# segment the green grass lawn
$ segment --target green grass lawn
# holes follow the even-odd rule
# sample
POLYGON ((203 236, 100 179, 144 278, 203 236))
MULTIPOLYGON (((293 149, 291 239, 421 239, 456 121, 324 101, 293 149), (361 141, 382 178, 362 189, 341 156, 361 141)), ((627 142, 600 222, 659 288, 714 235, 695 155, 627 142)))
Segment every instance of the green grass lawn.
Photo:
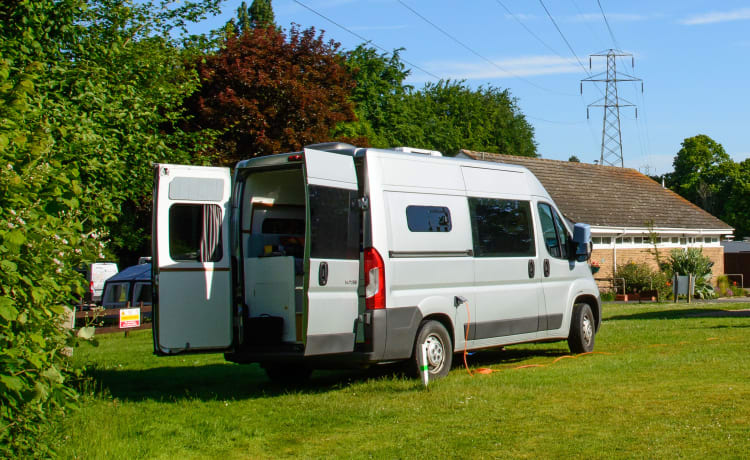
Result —
POLYGON ((498 372, 470 377, 458 358, 450 375, 424 389, 419 381, 406 378, 391 367, 365 371, 315 372, 309 384, 288 389, 271 384, 258 366, 225 363, 221 355, 154 357, 150 331, 136 331, 127 339, 121 332, 100 337, 98 348, 85 344, 75 351, 74 360, 94 368, 96 391, 83 399, 83 409, 68 415, 46 439, 63 458, 181 459, 200 458, 234 459, 296 457, 413 458, 746 458, 750 457, 750 312, 726 316, 725 310, 747 309, 750 304, 604 305, 605 320, 597 337, 596 352, 607 352, 554 361, 568 352, 566 343, 528 344, 477 353, 468 358, 471 368, 490 367, 498 372), (534 363, 545 366, 520 368, 534 363))

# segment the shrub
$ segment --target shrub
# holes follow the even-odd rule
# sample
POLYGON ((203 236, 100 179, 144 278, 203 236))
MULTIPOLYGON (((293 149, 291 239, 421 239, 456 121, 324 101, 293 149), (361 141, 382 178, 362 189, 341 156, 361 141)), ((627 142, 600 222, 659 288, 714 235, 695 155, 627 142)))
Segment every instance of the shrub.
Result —
POLYGON ((670 263, 673 273, 684 276, 693 275, 695 279, 695 294, 700 298, 712 298, 717 295, 710 283, 712 271, 713 263, 707 256, 703 255, 702 250, 698 248, 689 248, 685 251, 678 249, 671 251, 670 258, 670 263))
POLYGON ((628 262, 617 267, 617 278, 625 278, 626 289, 628 293, 639 293, 650 290, 657 290, 659 294, 659 299, 666 299, 671 293, 668 276, 661 271, 652 269, 650 265, 641 263, 628 262))

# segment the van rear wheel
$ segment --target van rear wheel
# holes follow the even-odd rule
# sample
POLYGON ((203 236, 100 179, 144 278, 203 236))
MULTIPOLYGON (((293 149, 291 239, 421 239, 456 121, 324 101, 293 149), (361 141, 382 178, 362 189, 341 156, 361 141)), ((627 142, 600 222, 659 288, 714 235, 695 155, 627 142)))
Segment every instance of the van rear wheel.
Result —
POLYGON ((595 335, 595 320, 591 309, 589 305, 585 303, 574 304, 571 322, 570 332, 568 338, 568 343, 570 351, 574 353, 583 353, 590 352, 594 349, 595 335))
POLYGON ((440 322, 432 320, 427 320, 421 325, 413 351, 412 358, 412 370, 414 375, 421 376, 423 363, 422 358, 422 344, 427 344, 427 364, 430 379, 442 378, 448 374, 452 366, 453 348, 450 337, 446 329, 440 322))

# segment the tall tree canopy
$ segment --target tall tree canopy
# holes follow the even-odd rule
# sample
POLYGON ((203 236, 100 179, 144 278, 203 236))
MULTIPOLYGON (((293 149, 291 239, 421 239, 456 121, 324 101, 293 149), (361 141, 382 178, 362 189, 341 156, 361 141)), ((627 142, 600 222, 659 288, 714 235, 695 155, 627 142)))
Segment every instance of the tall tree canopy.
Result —
POLYGON ((684 140, 680 149, 673 162, 674 172, 667 176, 668 186, 682 196, 712 214, 718 216, 722 216, 731 188, 731 184, 736 174, 736 165, 725 151, 723 146, 706 135, 701 134, 684 140))
POLYGON ((223 164, 232 164, 242 159, 286 151, 300 150, 306 144, 330 140, 331 131, 338 123, 354 120, 353 105, 348 95, 355 85, 338 50, 340 44, 326 40, 312 28, 302 31, 293 26, 287 34, 272 27, 255 29, 250 33, 229 37, 223 47, 215 53, 200 59, 197 65, 201 80, 201 88, 185 102, 193 117, 188 128, 197 131, 208 129, 223 130, 214 152, 223 164))
POLYGON ((248 7, 246 2, 242 1, 240 5, 237 9, 237 17, 229 20, 224 28, 226 37, 236 34, 241 35, 251 31, 256 28, 265 28, 271 26, 275 26, 275 16, 271 4, 271 0, 253 0, 252 4, 248 7))
POLYGON ((253 23, 254 27, 263 28, 270 26, 275 26, 275 18, 271 3, 271 0, 253 0, 249 10, 251 22, 253 23))
POLYGON ((493 87, 470 88, 463 81, 441 81, 437 83, 427 83, 420 91, 404 83, 409 73, 400 60, 398 49, 391 54, 379 54, 372 48, 362 45, 347 54, 347 64, 355 76, 356 86, 352 94, 358 118, 357 122, 339 127, 339 131, 351 137, 366 136, 375 147, 391 147, 403 145, 439 150, 447 154, 455 154, 462 148, 526 156, 536 156, 533 127, 527 122, 509 91, 493 87))
POLYGON ((720 144, 706 135, 698 135, 684 140, 673 162, 674 172, 665 175, 665 181, 672 190, 735 228, 735 236, 739 238, 750 236, 750 158, 738 164, 733 161, 720 144))
POLYGON ((738 238, 750 237, 750 158, 738 163, 738 174, 733 182, 730 197, 725 207, 725 220, 735 227, 735 236, 738 238))

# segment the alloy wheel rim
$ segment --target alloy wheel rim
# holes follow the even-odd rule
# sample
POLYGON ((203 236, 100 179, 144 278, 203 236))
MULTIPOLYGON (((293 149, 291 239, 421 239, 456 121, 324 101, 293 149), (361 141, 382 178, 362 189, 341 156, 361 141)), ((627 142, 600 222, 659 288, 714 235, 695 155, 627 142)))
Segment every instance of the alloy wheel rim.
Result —
POLYGON ((430 372, 437 372, 441 370, 444 364, 445 358, 445 353, 442 341, 440 339, 436 334, 431 334, 426 338, 425 343, 427 346, 427 362, 430 372))

